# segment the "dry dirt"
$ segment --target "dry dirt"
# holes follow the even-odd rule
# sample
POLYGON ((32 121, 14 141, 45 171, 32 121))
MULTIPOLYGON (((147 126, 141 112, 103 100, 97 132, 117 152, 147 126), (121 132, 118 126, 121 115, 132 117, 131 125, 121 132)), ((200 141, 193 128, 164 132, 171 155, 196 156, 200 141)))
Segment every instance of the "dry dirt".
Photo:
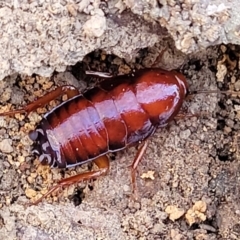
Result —
MULTIPOLYGON (((31 153, 31 142, 28 137, 28 131, 33 128, 40 119, 43 113, 60 102, 52 102, 46 107, 26 117, 18 114, 14 117, 0 117, 0 163, 1 167, 0 178, 1 182, 0 193, 0 239, 14 239, 112 239, 195 239, 199 240, 216 239, 239 239, 240 229, 240 192, 239 136, 240 101, 237 94, 202 94, 192 96, 184 105, 183 113, 194 113, 199 116, 178 119, 170 123, 168 127, 158 130, 149 140, 149 146, 143 160, 138 168, 138 200, 132 200, 129 167, 136 153, 136 148, 133 147, 111 155, 111 169, 108 175, 90 183, 82 183, 64 190, 36 206, 26 207, 25 204, 37 198, 58 179, 86 170, 89 166, 80 167, 66 171, 41 166, 31 153)), ((134 63, 128 63, 114 56, 109 56, 101 52, 95 52, 85 58, 84 64, 80 63, 63 74, 56 74, 50 79, 37 76, 11 76, 0 82, 0 92, 1 112, 16 108, 27 102, 32 101, 57 85, 66 83, 75 85, 81 89, 94 83, 94 79, 85 78, 84 69, 109 71, 113 74, 127 72, 133 67, 142 68, 152 49, 142 51, 134 63), (74 76, 88 81, 77 81, 74 76)), ((239 46, 220 46, 184 59, 180 71, 186 75, 191 91, 216 89, 225 90, 240 90, 240 76, 239 46)))

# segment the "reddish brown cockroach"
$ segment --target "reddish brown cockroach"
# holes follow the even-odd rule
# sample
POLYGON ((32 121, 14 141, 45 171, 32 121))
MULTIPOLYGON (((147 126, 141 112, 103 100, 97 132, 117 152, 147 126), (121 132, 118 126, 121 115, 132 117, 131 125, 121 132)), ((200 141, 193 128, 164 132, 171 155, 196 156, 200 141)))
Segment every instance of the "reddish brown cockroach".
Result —
POLYGON ((34 141, 33 148, 33 152, 38 155, 41 163, 60 168, 67 168, 83 164, 92 160, 98 166, 98 170, 83 173, 61 180, 54 186, 42 197, 33 204, 37 204, 44 198, 60 187, 67 186, 85 180, 94 179, 107 173, 109 169, 109 161, 106 155, 107 153, 121 150, 129 146, 143 142, 131 166, 133 187, 135 188, 135 174, 136 168, 147 146, 147 141, 144 141, 159 127, 165 127, 178 113, 187 94, 187 83, 185 77, 180 73, 173 71, 167 71, 160 69, 145 69, 136 71, 134 74, 108 78, 101 82, 95 87, 80 94, 78 90, 74 87, 69 85, 59 87, 33 102, 25 106, 21 109, 15 110, 0 114, 2 116, 11 115, 17 113, 29 113, 46 104, 52 100, 66 93, 69 99, 58 106, 44 116, 35 130, 29 133, 30 138, 34 141))

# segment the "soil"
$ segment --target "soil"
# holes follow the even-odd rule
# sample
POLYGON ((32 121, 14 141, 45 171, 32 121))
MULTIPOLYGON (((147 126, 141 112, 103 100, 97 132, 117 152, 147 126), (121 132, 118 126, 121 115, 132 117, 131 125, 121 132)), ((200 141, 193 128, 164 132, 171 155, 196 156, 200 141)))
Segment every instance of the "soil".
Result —
MULTIPOLYGON (((70 187, 54 194, 36 206, 26 206, 26 204, 39 198, 55 181, 95 167, 86 165, 67 170, 52 169, 47 166, 40 165, 38 160, 31 152, 32 143, 27 133, 34 128, 44 114, 67 97, 52 102, 25 117, 24 114, 17 114, 13 117, 0 117, 0 162, 1 168, 0 177, 1 181, 0 194, 0 239, 7 239, 112 239, 195 239, 199 240, 218 239, 239 239, 240 229, 240 192, 239 135, 240 100, 237 92, 240 88, 240 73, 239 46, 229 45, 222 45, 191 56, 183 56, 179 53, 181 63, 178 68, 187 77, 190 92, 201 90, 229 91, 224 93, 203 93, 193 94, 185 101, 182 112, 185 116, 171 122, 166 128, 160 129, 149 139, 149 145, 143 160, 139 165, 137 181, 138 191, 138 200, 133 200, 131 192, 131 183, 129 167, 137 151, 137 147, 132 147, 109 156, 111 160, 111 168, 108 175, 97 180, 70 187)), ((18 108, 62 84, 72 84, 81 89, 88 88, 95 84, 97 78, 90 78, 83 73, 88 70, 109 72, 114 75, 128 73, 134 68, 140 68, 148 66, 147 60, 152 53, 152 49, 144 49, 139 53, 139 57, 133 62, 127 62, 115 56, 109 55, 102 51, 94 52, 85 57, 84 61, 62 73, 56 73, 49 79, 37 75, 29 76, 12 75, 0 82, 0 92, 1 112, 18 108)), ((163 64, 173 64, 171 59, 167 50, 161 58, 163 64)))

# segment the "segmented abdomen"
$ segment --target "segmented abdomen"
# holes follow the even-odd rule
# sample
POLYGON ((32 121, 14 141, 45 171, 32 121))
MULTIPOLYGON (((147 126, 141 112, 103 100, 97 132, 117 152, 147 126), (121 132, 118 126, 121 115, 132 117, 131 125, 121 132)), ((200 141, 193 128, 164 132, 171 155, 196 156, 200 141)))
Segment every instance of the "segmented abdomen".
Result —
MULTIPOLYGON (((159 80, 159 75, 155 72, 149 71, 145 73, 150 76, 144 76, 144 72, 140 73, 142 77, 118 77, 114 79, 106 80, 96 87, 88 91, 65 102, 46 115, 43 121, 47 121, 50 127, 47 131, 48 137, 51 147, 54 145, 54 150, 60 149, 60 156, 57 161, 61 161, 58 166, 68 165, 69 166, 83 163, 93 159, 100 155, 108 153, 110 151, 116 151, 124 148, 130 144, 136 143, 152 134, 158 125, 163 125, 171 119, 175 114, 175 108, 181 105, 179 95, 181 92, 179 87, 175 82, 159 80)), ((164 75, 164 70, 160 73, 164 75)))

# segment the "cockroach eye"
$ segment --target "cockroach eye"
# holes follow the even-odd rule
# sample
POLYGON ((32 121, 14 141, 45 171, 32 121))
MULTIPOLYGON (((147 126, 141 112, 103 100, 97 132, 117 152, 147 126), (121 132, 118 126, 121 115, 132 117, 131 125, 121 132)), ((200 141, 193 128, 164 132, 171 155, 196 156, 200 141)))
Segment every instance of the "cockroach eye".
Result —
POLYGON ((38 132, 33 130, 34 131, 30 131, 29 133, 29 137, 32 141, 36 141, 36 140, 38 136, 38 132))

